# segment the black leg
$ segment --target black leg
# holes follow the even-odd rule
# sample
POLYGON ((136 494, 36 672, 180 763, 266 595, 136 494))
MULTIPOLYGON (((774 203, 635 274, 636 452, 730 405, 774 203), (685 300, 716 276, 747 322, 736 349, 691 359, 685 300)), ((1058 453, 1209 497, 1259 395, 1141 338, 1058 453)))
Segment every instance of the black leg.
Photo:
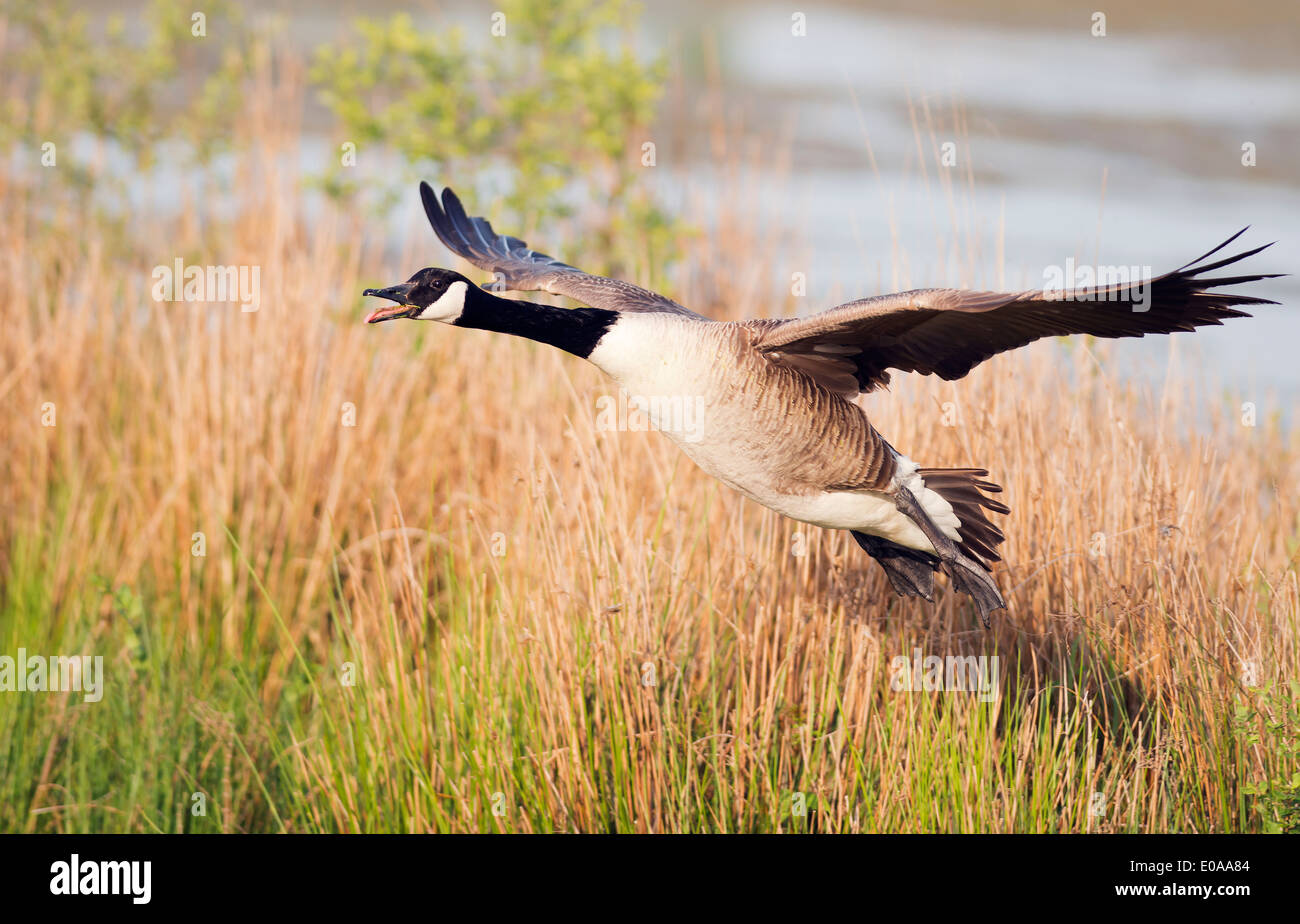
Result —
POLYGON ((900 546, 888 540, 855 531, 850 531, 862 549, 874 558, 886 573, 895 591, 901 596, 917 596, 933 602, 934 571, 939 567, 939 559, 934 555, 900 546))

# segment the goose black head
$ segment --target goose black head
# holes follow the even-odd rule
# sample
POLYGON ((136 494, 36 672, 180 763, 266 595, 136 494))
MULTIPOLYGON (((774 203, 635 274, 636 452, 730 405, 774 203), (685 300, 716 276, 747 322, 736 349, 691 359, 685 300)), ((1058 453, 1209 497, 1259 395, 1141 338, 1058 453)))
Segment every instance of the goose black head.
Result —
POLYGON ((394 301, 396 305, 378 308, 370 313, 365 319, 368 324, 398 318, 407 318, 455 323, 464 309, 467 293, 472 289, 478 289, 467 278, 451 270, 436 268, 424 268, 413 275, 407 282, 381 289, 365 289, 363 296, 376 296, 394 301))

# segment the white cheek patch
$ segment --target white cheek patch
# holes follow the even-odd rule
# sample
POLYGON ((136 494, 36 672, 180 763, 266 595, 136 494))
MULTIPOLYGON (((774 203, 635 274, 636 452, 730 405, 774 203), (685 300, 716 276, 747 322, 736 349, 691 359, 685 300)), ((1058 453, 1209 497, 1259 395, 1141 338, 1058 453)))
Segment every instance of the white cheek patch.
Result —
POLYGON ((454 281, 439 298, 424 309, 421 314, 417 316, 417 320, 432 320, 447 323, 454 323, 459 317, 463 311, 467 289, 467 284, 463 281, 454 281))

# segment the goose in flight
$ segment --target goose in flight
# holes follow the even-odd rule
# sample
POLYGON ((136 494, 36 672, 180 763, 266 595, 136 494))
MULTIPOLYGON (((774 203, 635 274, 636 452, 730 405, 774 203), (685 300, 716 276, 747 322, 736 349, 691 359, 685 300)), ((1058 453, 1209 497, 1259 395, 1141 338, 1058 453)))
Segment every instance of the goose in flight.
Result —
POLYGON ((492 289, 561 294, 587 307, 565 308, 501 298, 450 269, 424 268, 399 285, 363 292, 394 302, 367 315, 369 324, 405 317, 522 336, 586 358, 614 379, 638 407, 704 471, 760 504, 794 520, 851 532, 858 544, 881 565, 897 593, 933 600, 934 572, 944 571, 955 589, 972 597, 986 627, 990 612, 1006 606, 990 572, 1004 536, 987 513, 1008 514, 1010 509, 989 495, 1002 491, 983 468, 923 468, 888 443, 853 399, 888 383, 892 369, 958 379, 988 358, 1045 337, 1078 334, 1114 338, 1187 331, 1249 314, 1231 306, 1277 303, 1219 289, 1272 277, 1261 274, 1204 276, 1264 250, 1264 246, 1206 263, 1243 232, 1177 270, 1146 280, 1093 289, 1002 293, 936 288, 859 299, 809 317, 721 322, 710 320, 661 295, 620 280, 594 276, 532 249, 517 238, 496 233, 486 219, 469 216, 450 188, 439 197, 423 182, 420 193, 432 229, 450 251, 496 276, 492 289), (679 396, 695 401, 695 420, 688 432, 671 418, 672 402, 653 402, 645 396, 679 396))

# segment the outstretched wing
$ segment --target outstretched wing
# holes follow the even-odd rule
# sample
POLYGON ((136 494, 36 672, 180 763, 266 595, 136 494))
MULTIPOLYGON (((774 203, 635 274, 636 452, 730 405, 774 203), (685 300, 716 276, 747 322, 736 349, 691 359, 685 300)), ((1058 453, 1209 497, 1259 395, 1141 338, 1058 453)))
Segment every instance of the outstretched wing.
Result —
POLYGON ((1114 338, 1187 331, 1249 314, 1229 306, 1277 303, 1268 299, 1212 290, 1285 274, 1259 274, 1205 278, 1201 275, 1261 252, 1269 244, 1208 264, 1202 263, 1244 233, 1243 229, 1213 250, 1179 269, 1153 279, 1082 290, 1003 293, 948 289, 916 290, 854 301, 808 318, 747 322, 755 332, 755 346, 772 360, 798 369, 841 395, 868 392, 889 382, 889 369, 938 375, 947 380, 958 379, 989 357, 1044 337, 1077 334, 1114 338))
POLYGON ((441 203, 430 186, 422 181, 420 188, 424 209, 437 236, 454 253, 480 268, 497 274, 499 284, 512 291, 545 291, 563 295, 593 307, 617 311, 640 312, 667 312, 699 320, 707 320, 666 297, 623 281, 589 274, 549 256, 529 249, 525 242, 512 236, 497 234, 485 218, 468 216, 458 198, 450 188, 444 188, 441 203))

